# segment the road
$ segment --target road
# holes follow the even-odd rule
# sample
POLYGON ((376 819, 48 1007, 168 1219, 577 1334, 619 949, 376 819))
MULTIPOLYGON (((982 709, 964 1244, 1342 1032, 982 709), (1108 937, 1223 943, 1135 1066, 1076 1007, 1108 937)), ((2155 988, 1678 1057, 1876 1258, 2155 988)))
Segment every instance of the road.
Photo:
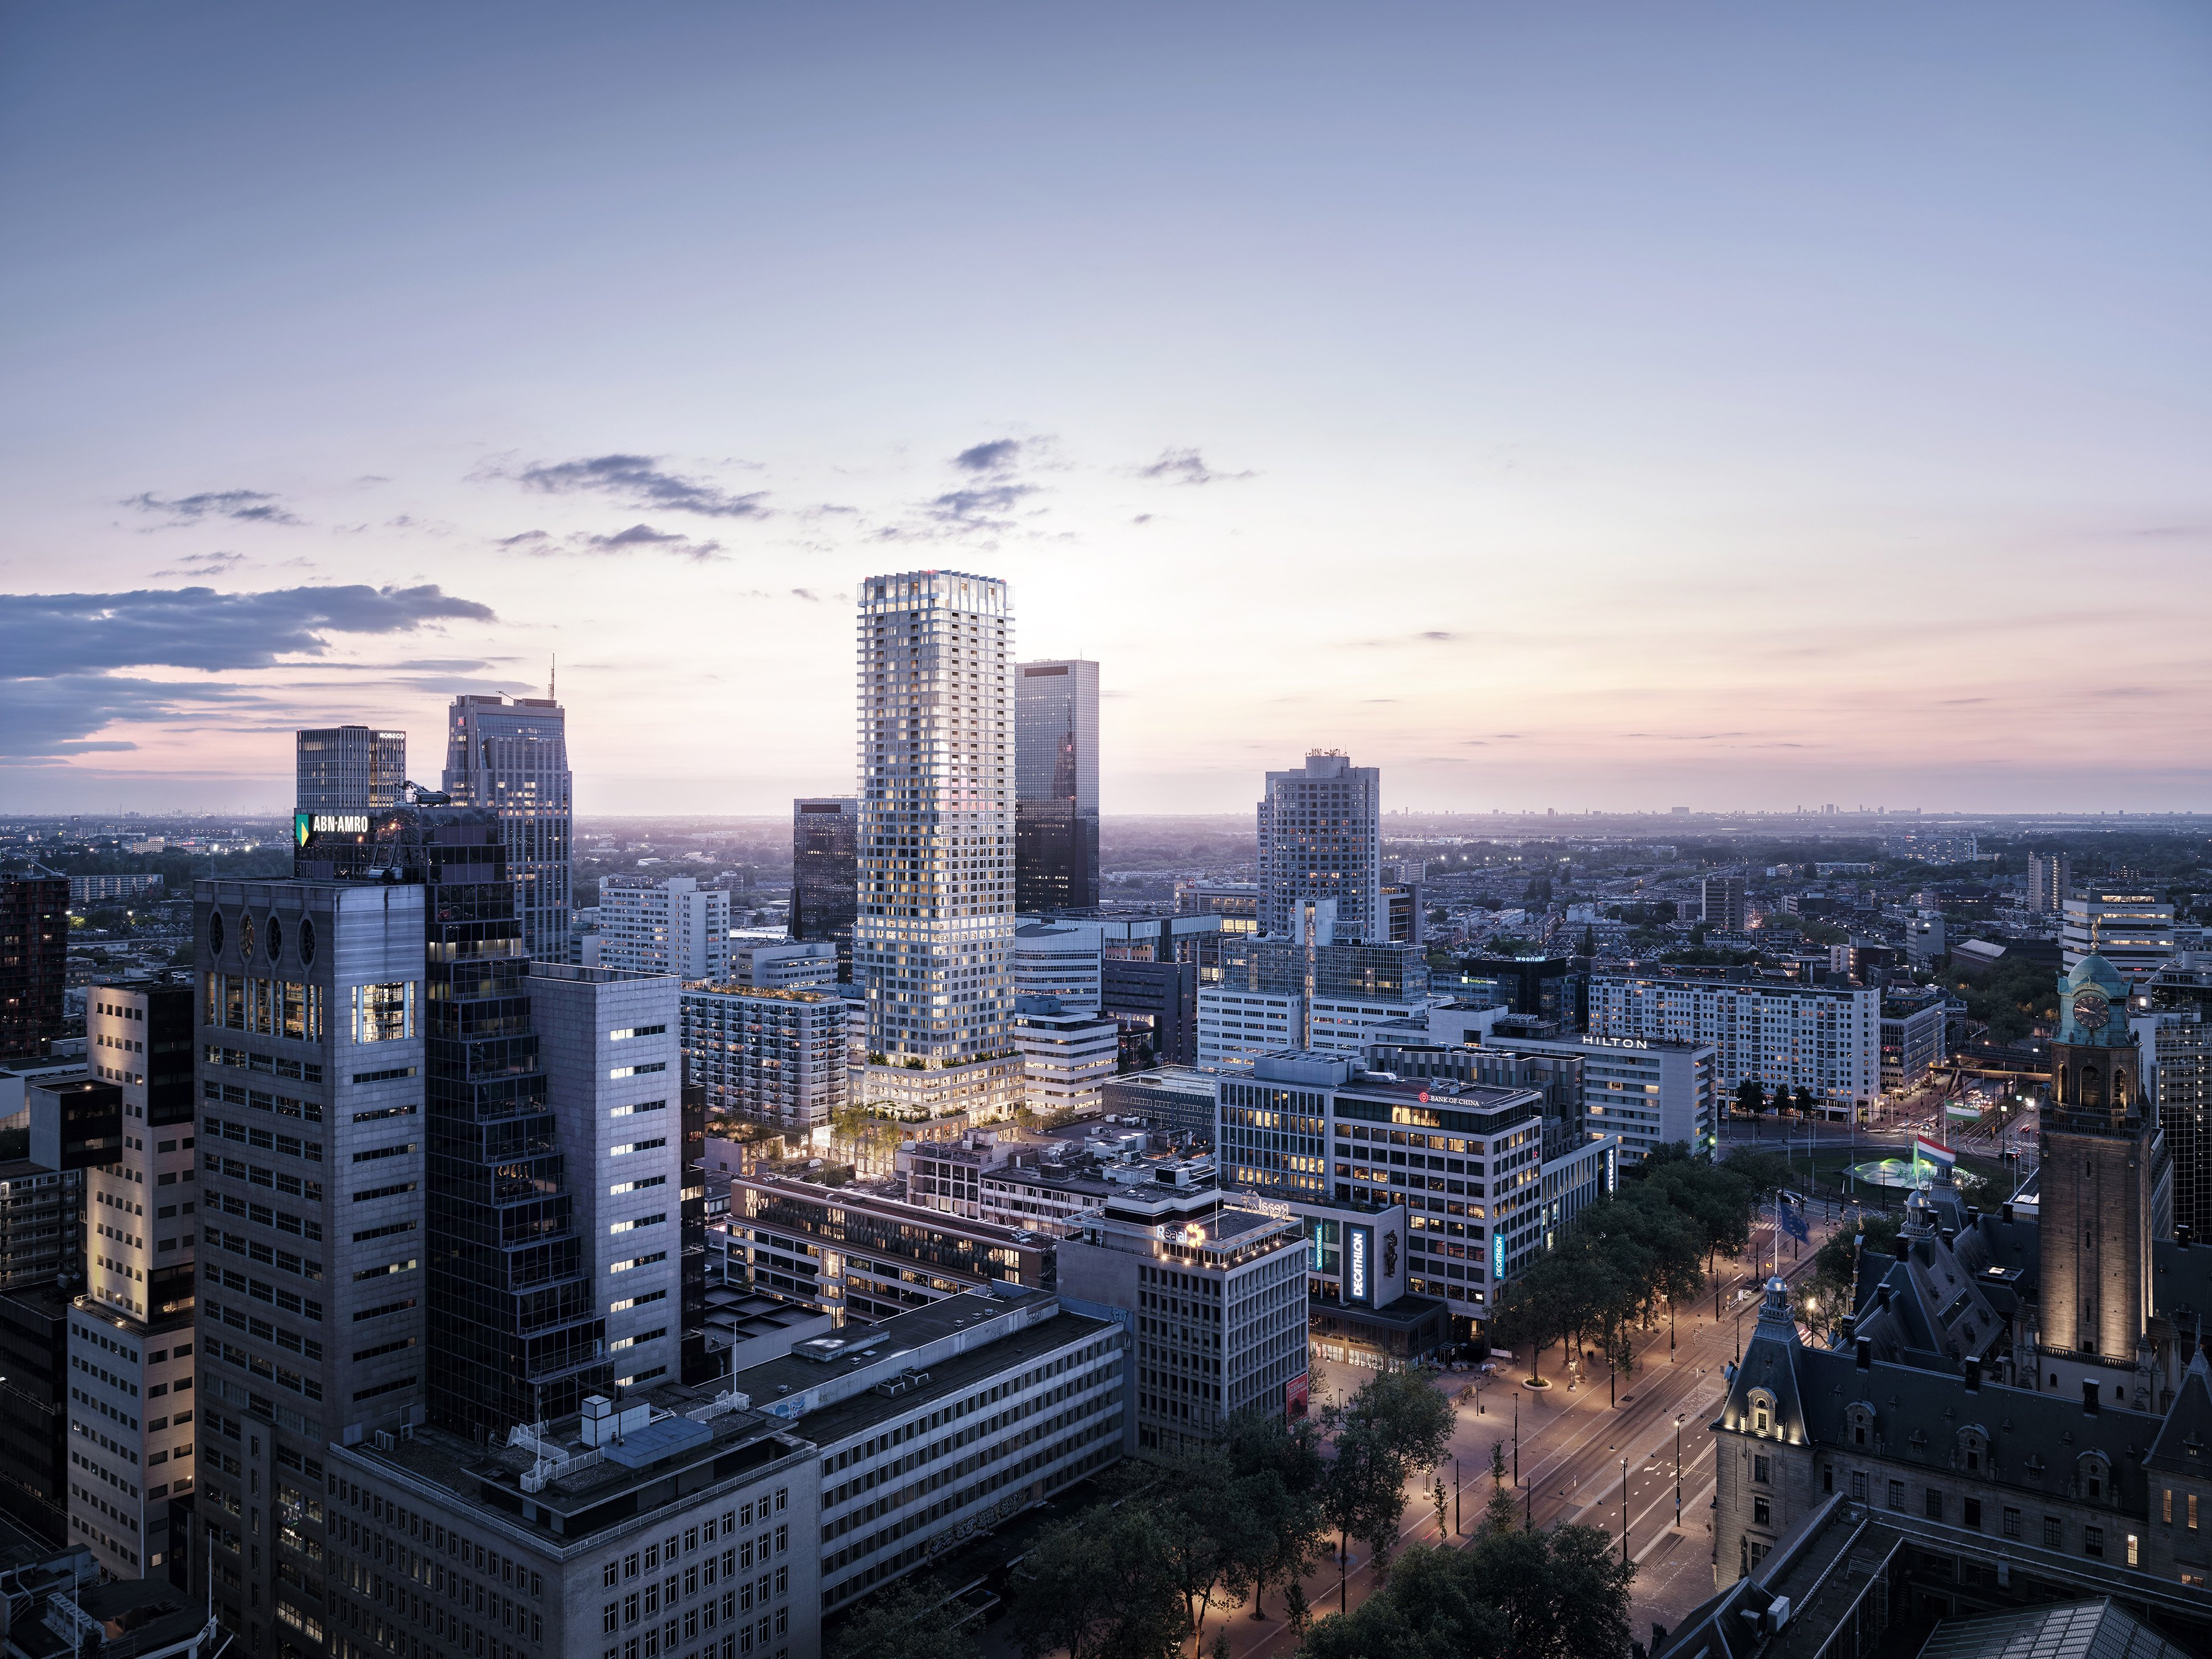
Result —
MULTIPOLYGON (((1670 1627, 1711 1593, 1713 1446, 1708 1427, 1726 1393, 1724 1370, 1756 1316, 1757 1286, 1771 1259, 1771 1226, 1753 1235, 1759 1264, 1722 1263, 1722 1312, 1716 1321, 1710 1294, 1695 1312, 1684 1309, 1671 1354, 1667 1328, 1635 1338, 1637 1365, 1610 1405, 1603 1367, 1571 1388, 1557 1345, 1544 1357, 1548 1389, 1531 1390, 1511 1375, 1485 1380, 1476 1400, 1458 1404, 1450 1455, 1438 1470, 1449 1494, 1443 1538, 1454 1537, 1449 1496, 1456 1476, 1461 1542, 1478 1527, 1492 1486, 1488 1469, 1492 1443, 1504 1447, 1510 1481, 1525 1516, 1543 1527, 1570 1521, 1598 1528, 1618 1541, 1622 1537, 1623 1458, 1626 1459, 1627 1550, 1638 1566, 1632 1601, 1632 1629, 1641 1640, 1655 1621, 1670 1627), (1675 1453, 1678 1417, 1681 1465, 1680 1526, 1676 1523, 1675 1453)), ((1234 1659, 1287 1659, 1297 1644, 1282 1619, 1279 1588, 1268 1595, 1269 1620, 1254 1620, 1247 1611, 1211 1617, 1200 1649, 1209 1647, 1214 1630, 1227 1627, 1234 1659)), ((1316 1615, 1359 1604, 1372 1589, 1371 1563, 1357 1544, 1347 1571, 1332 1557, 1303 1585, 1316 1615)), ((1400 1545, 1437 1540, 1439 1532, 1425 1474, 1412 1484, 1400 1545)), ((1818 1245, 1836 1224, 1826 1223, 1794 1252, 1785 1237, 1782 1264, 1786 1278, 1809 1268, 1818 1245)), ((1474 1380, 1460 1373, 1446 1379, 1462 1386, 1474 1380)))

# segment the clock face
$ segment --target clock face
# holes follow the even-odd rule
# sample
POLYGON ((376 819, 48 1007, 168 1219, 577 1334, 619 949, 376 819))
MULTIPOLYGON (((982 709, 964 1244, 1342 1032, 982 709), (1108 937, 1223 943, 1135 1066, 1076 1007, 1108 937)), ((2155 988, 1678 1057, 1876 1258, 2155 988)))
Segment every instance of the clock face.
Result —
POLYGON ((2103 1029, 2110 1018, 2110 1004, 2101 994, 2093 990, 2086 990, 2076 995, 2072 1006, 2073 1018, 2077 1026, 2086 1030, 2094 1031, 2103 1029))

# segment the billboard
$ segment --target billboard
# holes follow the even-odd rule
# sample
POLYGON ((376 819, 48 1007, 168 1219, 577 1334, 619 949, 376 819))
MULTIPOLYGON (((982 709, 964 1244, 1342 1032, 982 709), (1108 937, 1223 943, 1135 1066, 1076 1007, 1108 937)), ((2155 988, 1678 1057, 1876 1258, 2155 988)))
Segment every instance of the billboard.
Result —
POLYGON ((1370 1265, 1373 1231, 1368 1226, 1347 1224, 1345 1279, 1345 1296, 1348 1302, 1371 1303, 1373 1296, 1370 1265))

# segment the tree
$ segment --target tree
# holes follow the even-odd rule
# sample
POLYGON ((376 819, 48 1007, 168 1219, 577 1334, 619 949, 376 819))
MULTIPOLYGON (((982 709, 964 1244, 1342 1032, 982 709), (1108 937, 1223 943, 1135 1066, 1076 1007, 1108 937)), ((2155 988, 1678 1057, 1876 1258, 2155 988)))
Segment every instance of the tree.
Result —
POLYGON ((1384 1546, 1395 1533, 1404 1506, 1403 1471, 1384 1445, 1381 1433, 1372 1423, 1348 1425, 1335 1436, 1328 1476, 1321 1494, 1322 1510, 1332 1529, 1338 1534, 1340 1556, 1351 1537, 1369 1542, 1380 1571, 1384 1546))
POLYGON ((948 1596, 942 1583, 925 1577, 898 1581, 865 1601, 830 1647, 830 1659, 975 1659, 978 1650, 963 1621, 972 1609, 948 1596))
POLYGON ((1226 1444, 1231 1464, 1238 1473, 1241 1498, 1252 1509, 1257 1522, 1258 1547, 1231 1561, 1230 1585, 1239 1595, 1250 1593, 1254 1618, 1263 1618, 1266 1591, 1270 1584, 1283 1583, 1293 1590, 1311 1569, 1321 1548, 1326 1520, 1321 1498, 1328 1468, 1322 1455, 1319 1429, 1310 1418, 1290 1422, 1268 1413, 1242 1413, 1230 1423, 1226 1444))
POLYGON ((1798 1115, 1802 1118, 1811 1119, 1817 1109, 1817 1103, 1813 1091, 1809 1086, 1800 1084, 1796 1090, 1796 1105, 1798 1115))
POLYGON ((1739 1085, 1735 1093, 1739 1109, 1755 1117, 1765 1110, 1765 1097, 1762 1086, 1757 1079, 1747 1076, 1739 1085))
POLYGON ((1170 1659, 1179 1652, 1187 1620, 1182 1596, 1161 1568, 1168 1546, 1151 1510, 1141 1499, 1101 1504, 1041 1531, 1015 1572, 1011 1616, 1013 1638, 1026 1659, 1063 1651, 1072 1659, 1170 1659))
POLYGON ((1556 1259, 1541 1255, 1504 1284, 1498 1294, 1492 1322, 1492 1336, 1517 1353, 1528 1350, 1530 1382, 1540 1383, 1540 1353, 1571 1328, 1565 1322, 1565 1310, 1553 1294, 1547 1265, 1556 1259))
POLYGON ((1899 1230, 1899 1222, 1893 1217, 1862 1213, 1858 1232, 1837 1232, 1823 1243, 1791 1295, 1798 1317, 1820 1338, 1832 1338, 1840 1331, 1843 1316, 1854 1311, 1852 1299, 1860 1273, 1883 1272, 1899 1230))

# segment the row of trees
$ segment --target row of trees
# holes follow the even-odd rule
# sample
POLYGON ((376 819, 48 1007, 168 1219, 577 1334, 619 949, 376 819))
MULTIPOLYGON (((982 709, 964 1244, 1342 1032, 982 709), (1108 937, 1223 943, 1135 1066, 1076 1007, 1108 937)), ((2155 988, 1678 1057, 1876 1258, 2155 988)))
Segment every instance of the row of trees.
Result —
POLYGON ((1528 1350, 1533 1376, 1540 1378, 1540 1356, 1553 1343, 1571 1337, 1578 1352, 1595 1336, 1612 1362, 1624 1371, 1632 1365, 1627 1334, 1699 1295, 1717 1258, 1743 1252, 1761 1194, 1789 1182, 1788 1166, 1773 1154, 1747 1149, 1719 1163, 1695 1159, 1680 1145, 1665 1148, 1631 1170, 1614 1194, 1585 1210, 1553 1247, 1507 1281, 1491 1322, 1492 1339, 1507 1348, 1528 1350))
MULTIPOLYGON (((1233 1420, 1220 1437, 1161 1459, 1122 1464, 1105 1478, 1106 1499, 1041 1531, 1017 1570, 1010 1596, 1011 1632, 1027 1656, 1065 1653, 1071 1659, 1167 1659, 1197 1645, 1209 1612, 1249 1604, 1260 1618, 1270 1592, 1280 1593, 1291 1624, 1304 1630, 1310 1617, 1301 1582, 1316 1569, 1332 1536, 1366 1542, 1382 1571, 1404 1520, 1408 1482, 1443 1459, 1454 1413, 1425 1371, 1382 1372, 1322 1422, 1249 1414, 1233 1420)), ((885 1591, 851 1620, 835 1650, 836 1659, 965 1659, 970 1652, 940 1591, 927 1583, 885 1591)))
POLYGON ((1568 1525, 1547 1530, 1520 1526, 1513 1498, 1501 1486, 1495 1487, 1479 1534, 1465 1548, 1417 1545, 1403 1553, 1386 1583, 1347 1616, 1325 1617, 1308 1632, 1300 1653, 1304 1659, 1616 1659, 1632 1651, 1628 1595, 1635 1568, 1620 1559, 1608 1534, 1595 1527, 1568 1525))
POLYGON ((1809 1117, 1820 1109, 1819 1097, 1807 1085, 1797 1085, 1794 1096, 1789 1085, 1778 1084, 1770 1095, 1757 1079, 1746 1078, 1739 1085, 1735 1097, 1739 1109, 1755 1116, 1768 1111, 1779 1112, 1794 1109, 1802 1116, 1809 1117))

